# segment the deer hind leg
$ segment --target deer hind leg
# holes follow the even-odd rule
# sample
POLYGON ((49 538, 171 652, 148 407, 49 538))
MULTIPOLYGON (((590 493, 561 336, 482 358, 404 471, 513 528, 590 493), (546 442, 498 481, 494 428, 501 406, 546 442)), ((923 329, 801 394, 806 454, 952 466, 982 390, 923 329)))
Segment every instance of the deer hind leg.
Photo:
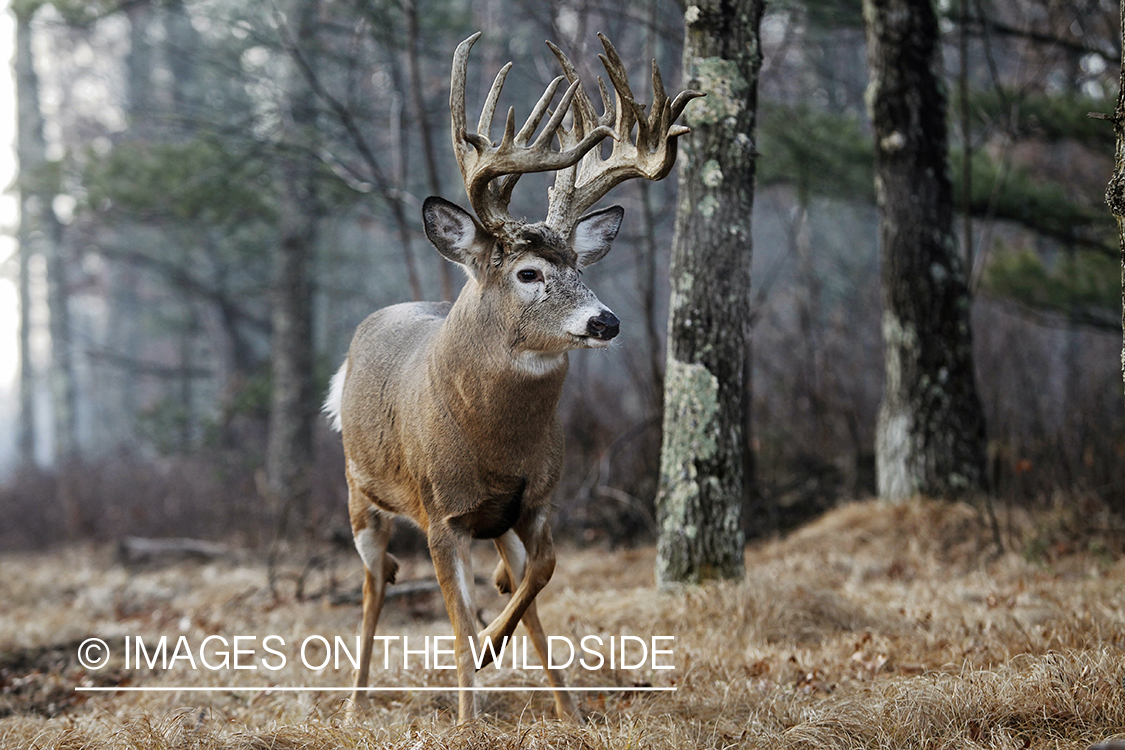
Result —
POLYGON ((463 723, 478 716, 477 696, 473 690, 476 670, 471 641, 476 636, 472 565, 469 553, 471 540, 467 534, 453 528, 445 520, 432 522, 428 530, 429 548, 435 571, 453 628, 455 638, 454 647, 459 690, 458 713, 458 723, 463 723))
POLYGON ((378 619, 384 602, 386 584, 394 582, 398 568, 398 562, 386 551, 393 525, 393 517, 371 505, 353 519, 353 534, 356 547, 364 564, 363 609, 361 632, 360 661, 356 674, 352 700, 349 710, 353 714, 357 710, 360 697, 368 682, 374 636, 378 619))
MULTIPOLYGON (((481 632, 477 642, 483 643, 489 637, 494 644, 501 644, 505 638, 511 638, 518 623, 533 604, 535 597, 551 578, 555 564, 555 555, 547 515, 541 511, 533 514, 522 516, 512 530, 518 538, 526 552, 526 556, 522 574, 517 582, 513 576, 509 582, 515 586, 512 595, 502 612, 481 632)), ((481 668, 492 662, 492 652, 486 648, 481 668)), ((504 583, 502 575, 498 583, 504 583)))
MULTIPOLYGON (((561 670, 549 667, 548 646, 547 638, 537 614, 537 605, 533 601, 525 611, 521 620, 531 636, 534 647, 545 670, 549 684, 554 688, 553 694, 558 718, 564 720, 576 720, 578 716, 578 709, 571 695, 566 689, 566 684, 561 670)), ((526 549, 515 532, 510 530, 494 541, 501 557, 501 562, 496 574, 496 584, 503 594, 511 592, 523 577, 527 556, 526 549), (507 584, 506 590, 501 584, 507 584)))

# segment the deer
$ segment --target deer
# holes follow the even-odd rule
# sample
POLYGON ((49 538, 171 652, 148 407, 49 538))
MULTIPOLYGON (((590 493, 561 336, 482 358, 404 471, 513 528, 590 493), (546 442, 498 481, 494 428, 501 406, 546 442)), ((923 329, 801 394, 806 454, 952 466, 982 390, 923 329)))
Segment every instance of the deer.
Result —
MULTIPOLYGON (((367 684, 374 636, 388 584, 394 583, 399 563, 387 552, 394 517, 406 518, 423 530, 454 635, 459 724, 478 716, 474 671, 490 663, 497 652, 486 644, 504 644, 522 621, 544 666, 548 666, 547 642, 534 600, 553 575, 556 560, 551 531, 551 494, 561 474, 564 446, 558 406, 571 350, 608 348, 620 330, 619 320, 581 280, 581 271, 606 256, 621 226, 624 209, 616 205, 587 213, 613 187, 630 178, 663 179, 674 166, 678 138, 690 131, 675 122, 697 92, 686 91, 669 100, 654 60, 651 111, 633 98, 621 58, 604 35, 602 61, 615 92, 613 104, 604 81, 598 80, 604 112, 599 115, 581 85, 577 69, 558 47, 548 42, 563 71, 547 87, 518 132, 511 107, 499 143, 491 135, 494 112, 512 62, 500 69, 485 100, 475 133, 468 132, 465 110, 467 61, 479 31, 455 48, 450 87, 452 145, 473 214, 441 197, 428 197, 421 208, 425 234, 440 254, 463 269, 467 279, 454 303, 404 302, 374 312, 357 327, 345 361, 332 379, 324 410, 342 436, 351 528, 363 568, 361 645, 350 709, 353 713, 367 684), (510 599, 493 621, 477 634, 470 546, 474 539, 493 540, 500 557, 493 582, 510 599), (508 210, 514 187, 523 173, 555 171, 545 221, 514 220, 508 210), (550 107, 564 80, 568 85, 553 112, 550 107), (604 157, 601 144, 610 137, 613 146, 604 157)), ((560 669, 545 669, 559 719, 580 720, 560 669)))

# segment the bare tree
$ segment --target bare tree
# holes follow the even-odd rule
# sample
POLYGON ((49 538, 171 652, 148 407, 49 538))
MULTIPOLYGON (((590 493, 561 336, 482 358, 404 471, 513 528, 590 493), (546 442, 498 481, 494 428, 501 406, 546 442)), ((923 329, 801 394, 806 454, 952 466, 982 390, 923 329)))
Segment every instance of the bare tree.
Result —
POLYGON ((32 174, 45 161, 43 137, 42 115, 39 109, 38 89, 39 85, 34 66, 31 20, 38 6, 16 5, 16 55, 14 63, 17 88, 18 114, 17 153, 20 165, 19 186, 20 221, 18 230, 20 321, 20 348, 18 448, 21 464, 26 467, 33 465, 35 445, 34 394, 35 373, 31 359, 30 292, 30 266, 33 253, 33 229, 37 223, 37 214, 42 211, 41 200, 36 195, 32 174))
MULTIPOLYGON (((438 195, 442 192, 432 131, 426 109, 423 93, 423 77, 422 62, 419 50, 420 45, 418 0, 404 0, 403 7, 406 22, 408 78, 412 108, 426 170, 426 183, 431 195, 438 195)), ((452 264, 442 262, 439 267, 442 300, 453 300, 455 294, 452 264)))
POLYGON ((757 109, 757 86, 761 60, 759 26, 763 8, 761 0, 711 1, 694 4, 685 15, 684 78, 687 85, 708 95, 689 110, 686 122, 693 130, 684 140, 684 157, 680 167, 680 196, 672 251, 668 349, 664 391, 664 430, 658 500, 659 527, 657 578, 661 584, 743 576, 742 506, 747 500, 753 469, 748 416, 750 411, 749 378, 751 223, 755 161, 754 137, 757 109))
MULTIPOLYGON (((309 475, 313 456, 312 434, 317 402, 313 379, 312 301, 312 269, 319 214, 317 178, 318 164, 308 149, 300 149, 284 162, 280 237, 275 259, 272 299, 272 333, 271 356, 272 389, 266 467, 269 491, 280 505, 282 531, 294 513, 300 524, 308 522, 309 475)), ((317 98, 306 74, 295 65, 289 76, 287 126, 290 138, 301 144, 316 137, 317 98)), ((293 39, 304 63, 316 68, 320 0, 297 0, 294 10, 293 39)))
POLYGON ((879 209, 886 381, 876 434, 878 495, 894 501, 920 494, 938 497, 957 496, 981 490, 985 483, 985 436, 983 414, 973 371, 970 299, 962 257, 957 253, 953 224, 953 190, 949 172, 945 96, 940 79, 941 55, 938 22, 932 3, 907 0, 864 0, 869 76, 868 102, 874 131, 877 205, 879 209))

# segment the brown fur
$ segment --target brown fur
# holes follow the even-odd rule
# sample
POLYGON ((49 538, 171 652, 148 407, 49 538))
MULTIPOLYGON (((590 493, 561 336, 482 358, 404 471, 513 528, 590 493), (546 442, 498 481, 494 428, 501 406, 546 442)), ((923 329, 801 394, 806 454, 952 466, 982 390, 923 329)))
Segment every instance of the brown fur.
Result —
MULTIPOLYGON (((392 306, 369 317, 358 329, 345 367, 334 381, 328 405, 343 433, 353 531, 366 567, 362 648, 354 698, 366 684, 373 635, 384 597, 391 513, 406 516, 426 531, 431 555, 454 631, 461 722, 475 715, 474 668, 470 639, 507 639, 522 619, 543 664, 547 664, 547 643, 533 601, 554 572, 555 558, 550 529, 550 494, 561 472, 563 444, 557 409, 571 348, 604 347, 619 331, 619 320, 581 283, 580 270, 607 254, 624 212, 619 206, 584 214, 615 185, 629 178, 663 179, 675 160, 675 139, 689 130, 672 124, 697 92, 684 92, 669 102, 654 67, 652 112, 664 116, 636 121, 621 115, 621 103, 600 118, 578 83, 576 68, 553 46, 570 86, 538 135, 532 138, 564 77, 554 80, 517 134, 511 115, 498 145, 486 137, 509 65, 495 79, 475 134, 466 131, 465 90, 467 57, 480 32, 461 42, 454 54, 450 93, 453 148, 476 219, 444 199, 429 197, 422 206, 426 233, 442 256, 463 266, 470 278, 452 308, 427 303, 392 306), (474 538, 493 538, 503 561, 496 585, 512 594, 506 608, 477 636, 468 543, 474 538), (556 170, 546 221, 532 224, 512 219, 507 209, 516 180, 523 173, 556 170), (630 145, 602 159, 592 150, 615 131, 615 139, 630 145), (572 130, 560 127, 575 101, 572 130)), ((604 36, 606 66, 619 98, 632 99, 622 61, 604 36)), ((573 716, 576 708, 556 670, 546 668, 560 718, 573 716)))
MULTIPOLYGON (((604 346, 616 331, 605 336, 588 331, 582 316, 611 315, 579 280, 579 254, 546 225, 509 224, 493 237, 466 213, 439 199, 429 199, 424 210, 428 234, 441 253, 465 266, 471 275, 455 304, 404 303, 375 312, 359 326, 350 348, 338 407, 346 457, 350 515, 357 544, 365 559, 363 642, 354 698, 366 686, 372 639, 386 588, 397 565, 386 552, 393 514, 409 518, 427 534, 431 556, 453 626, 459 687, 472 687, 475 668, 468 639, 490 637, 498 644, 523 620, 545 664, 547 641, 534 609, 534 598, 551 577, 555 561, 550 531, 550 495, 561 474, 563 439, 557 408, 567 370, 567 350, 585 346, 604 346), (504 611, 477 637, 468 544, 473 538, 494 539, 503 559, 496 585, 512 595, 504 611), (531 270, 538 274, 532 284, 520 278, 531 270)), ((621 209, 613 209, 590 220, 591 234, 603 241, 589 257, 601 258, 616 233, 621 209)), ((572 717, 576 710, 570 695, 559 689, 555 695, 559 718, 572 717)), ((475 693, 460 692, 459 717, 464 720, 476 714, 475 693)), ((552 686, 565 687, 557 670, 546 670, 552 686)))

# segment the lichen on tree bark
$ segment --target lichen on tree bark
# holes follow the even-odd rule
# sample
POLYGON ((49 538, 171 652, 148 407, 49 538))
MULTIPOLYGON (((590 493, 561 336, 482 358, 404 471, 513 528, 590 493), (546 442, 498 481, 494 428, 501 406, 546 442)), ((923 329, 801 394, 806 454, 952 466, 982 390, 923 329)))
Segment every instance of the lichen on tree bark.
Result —
POLYGON ((683 120, 693 131, 681 140, 680 193, 670 273, 673 289, 669 307, 669 342, 665 382, 664 439, 657 507, 660 533, 656 576, 661 586, 743 576, 742 508, 748 499, 752 470, 747 413, 749 408, 748 355, 749 348, 750 228, 753 200, 757 76, 761 62, 758 29, 762 8, 761 0, 712 1, 693 3, 685 13, 684 83, 708 95, 687 109, 683 120))
POLYGON ((661 453, 661 485, 667 488, 663 498, 662 515, 668 531, 661 538, 662 557, 674 558, 667 567, 674 568, 690 566, 691 548, 699 533, 698 509, 693 506, 703 492, 700 483, 708 480, 701 472, 697 462, 708 462, 714 459, 720 437, 717 417, 719 409, 718 380, 701 364, 687 364, 671 359, 665 375, 666 389, 665 419, 675 422, 676 429, 666 431, 661 453))

